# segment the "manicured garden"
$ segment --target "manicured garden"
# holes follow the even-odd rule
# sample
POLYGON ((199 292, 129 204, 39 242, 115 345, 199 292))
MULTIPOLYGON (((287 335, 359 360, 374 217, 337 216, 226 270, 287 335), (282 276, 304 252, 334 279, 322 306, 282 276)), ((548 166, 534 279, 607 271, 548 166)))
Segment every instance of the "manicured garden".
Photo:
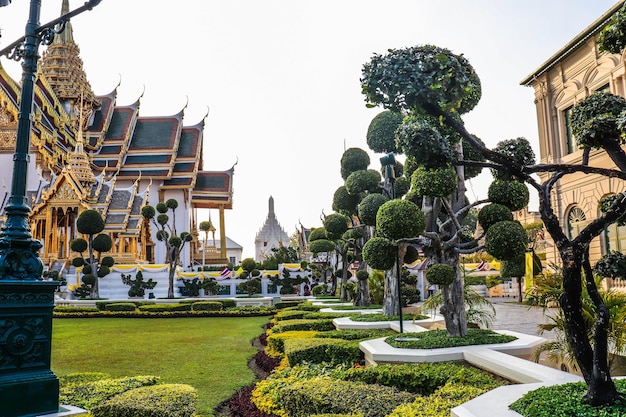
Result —
POLYGON ((59 376, 80 372, 103 372, 115 377, 146 375, 158 376, 161 383, 188 384, 198 391, 198 412, 203 417, 213 416, 213 410, 217 405, 226 400, 240 387, 250 384, 255 376, 246 363, 257 351, 250 341, 264 332, 262 326, 269 320, 267 316, 238 318, 222 317, 166 318, 135 319, 129 318, 54 319, 53 328, 52 370, 59 376))

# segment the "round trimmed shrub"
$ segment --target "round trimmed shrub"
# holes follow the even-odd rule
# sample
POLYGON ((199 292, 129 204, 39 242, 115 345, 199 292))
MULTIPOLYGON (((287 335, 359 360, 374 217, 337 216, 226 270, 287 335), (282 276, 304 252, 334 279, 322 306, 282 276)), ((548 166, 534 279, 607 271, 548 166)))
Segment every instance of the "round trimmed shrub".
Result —
MULTIPOLYGON (((517 164, 524 165, 531 165, 535 163, 535 156, 531 146, 528 140, 520 136, 519 138, 500 141, 493 150, 505 156, 509 160, 517 164)), ((504 170, 495 170, 491 169, 494 178, 499 179, 509 180, 513 179, 509 173, 504 170)))
POLYGON ((364 281, 368 279, 369 277, 369 273, 365 270, 358 270, 356 274, 356 278, 361 281, 364 281))
POLYGON ((381 180, 381 176, 379 172, 375 170, 369 169, 367 170, 361 170, 352 172, 345 181, 345 187, 348 194, 353 195, 368 191, 369 192, 374 192, 378 191, 381 180))
POLYGON ((316 254, 321 253, 335 251, 335 243, 327 239, 319 239, 314 241, 310 241, 309 245, 309 249, 312 253, 316 254))
POLYGON ((431 284, 438 285, 449 285, 454 282, 456 277, 456 273, 455 268, 449 265, 438 263, 430 266, 426 273, 426 277, 427 281, 431 284))
POLYGON ((96 275, 89 273, 84 275, 83 276, 81 279, 84 284, 92 286, 96 283, 97 278, 96 275))
POLYGON ((359 148, 348 148, 344 153, 341 158, 341 173, 342 179, 346 180, 350 174, 356 171, 361 170, 365 170, 370 163, 370 159, 368 154, 363 150, 359 148))
POLYGON ((617 279, 626 277, 626 255, 617 251, 611 251, 602 257, 594 266, 594 272, 602 278, 610 278, 617 279))
POLYGON ((421 209, 415 204, 407 200, 392 200, 383 204, 379 209, 376 218, 376 228, 379 236, 394 240, 405 238, 411 238, 419 236, 425 230, 425 216, 421 209))
POLYGON ((381 237, 375 237, 366 242, 362 250, 362 254, 363 258, 371 268, 378 270, 388 270, 393 267, 397 259, 397 247, 391 240, 381 237))
POLYGON ((408 155, 414 158, 416 162, 429 168, 433 168, 451 163, 453 158, 453 154, 448 139, 443 137, 439 130, 434 127, 430 124, 428 119, 421 119, 406 121, 397 129, 397 138, 398 146, 408 155))
POLYGON ((513 214, 509 208, 501 204, 493 203, 485 206, 479 211, 478 216, 478 220, 481 226, 485 232, 494 224, 500 221, 513 221, 513 214))
POLYGON ((419 195, 431 197, 448 197, 458 188, 458 177, 455 169, 451 166, 444 166, 432 169, 420 166, 413 173, 411 179, 412 186, 419 195))
POLYGON ((88 246, 88 244, 86 240, 82 238, 76 238, 71 241, 70 246, 71 250, 75 252, 81 253, 87 250, 88 246))
POLYGON ((80 267, 86 264, 83 258, 79 257, 72 259, 72 265, 75 267, 80 267))
POLYGON ((309 236, 309 242, 311 242, 322 239, 327 239, 327 236, 326 231, 324 227, 319 227, 317 228, 313 228, 310 233, 309 236))
POLYGON ((359 218, 361 221, 363 223, 370 226, 376 226, 376 216, 378 211, 381 206, 389 200, 385 195, 381 194, 370 194, 363 199, 358 205, 357 209, 359 218))
POLYGON ((162 202, 158 202, 160 203, 157 203, 156 208, 157 211, 162 214, 167 213, 167 212, 169 209, 166 203, 162 202))
POLYGON ((620 116, 626 109, 626 99, 606 92, 595 92, 576 105, 572 110, 571 121, 572 133, 575 135, 577 144, 581 148, 587 147, 598 148, 602 148, 606 142, 617 142, 624 143, 624 140, 621 136, 622 130, 619 122, 620 116))
POLYGON ((96 210, 91 209, 82 212, 78 217, 76 221, 76 226, 78 231, 83 234, 90 235, 94 235, 99 233, 104 230, 105 224, 103 219, 100 213, 96 210))
POLYGON ((400 198, 405 195, 409 191, 410 187, 411 186, 410 181, 407 177, 402 176, 397 178, 396 178, 393 185, 394 193, 396 198, 400 198))
POLYGON ((332 240, 339 239, 348 229, 348 224, 351 220, 346 216, 338 213, 334 213, 325 217, 323 224, 325 230, 328 237, 332 240))
POLYGON ((490 184, 488 191, 488 198, 494 203, 501 204, 507 207, 512 211, 520 210, 528 205, 529 199, 529 192, 526 185, 518 181, 496 180, 490 184))
POLYGON ((111 237, 107 234, 99 234, 93 239, 92 246, 95 251, 100 252, 106 252, 112 249, 112 241, 111 237))
POLYGON ((101 261, 101 265, 111 267, 113 266, 115 262, 113 257, 109 256, 105 256, 107 257, 103 257, 101 261))
POLYGON ((145 205, 147 206, 142 207, 141 212, 142 216, 147 219, 152 219, 156 215, 156 211, 154 207, 149 205, 145 205))
POLYGON ((377 153, 382 153, 397 152, 395 136, 396 129, 401 125, 404 116, 400 113, 386 110, 374 117, 370 123, 366 136, 367 146, 373 151, 377 153))
POLYGON ((525 252, 527 248, 529 240, 525 230, 519 222, 515 221, 501 221, 491 226, 486 234, 486 248, 487 252, 496 258, 505 261, 512 260, 521 253, 525 252))
POLYGON ((332 209, 337 212, 347 215, 351 215, 356 213, 356 208, 359 203, 361 196, 357 194, 356 195, 352 195, 347 192, 346 188, 343 184, 334 192, 333 198, 332 209))

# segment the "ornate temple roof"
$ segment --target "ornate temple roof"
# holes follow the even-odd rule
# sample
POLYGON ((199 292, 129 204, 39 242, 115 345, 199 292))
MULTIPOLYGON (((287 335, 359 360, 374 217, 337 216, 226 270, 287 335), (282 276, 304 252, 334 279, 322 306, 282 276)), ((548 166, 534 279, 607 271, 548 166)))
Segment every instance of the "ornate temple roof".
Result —
MULTIPOLYGON (((70 23, 43 53, 35 87, 34 113, 31 140, 31 152, 36 152, 38 165, 41 169, 39 190, 29 190, 33 205, 33 216, 42 210, 63 183, 68 196, 73 196, 89 207, 99 210, 105 218, 106 230, 124 233, 137 233, 142 219, 140 210, 147 200, 147 190, 139 191, 139 179, 161 189, 181 189, 193 208, 232 208, 232 183, 234 167, 226 171, 202 171, 202 156, 204 119, 187 127, 184 122, 184 109, 171 116, 141 116, 139 110, 141 97, 130 105, 117 105, 117 87, 105 95, 95 95, 87 79, 70 23)), ((0 153, 14 153, 20 87, 0 65, 0 153)), ((69 10, 68 0, 63 0, 62 13, 69 10)))
POLYGON ((270 195, 269 202, 268 215, 263 225, 255 237, 255 245, 256 259, 261 260, 270 254, 272 248, 277 248, 283 245, 289 245, 289 237, 277 220, 274 210, 274 199, 270 195))

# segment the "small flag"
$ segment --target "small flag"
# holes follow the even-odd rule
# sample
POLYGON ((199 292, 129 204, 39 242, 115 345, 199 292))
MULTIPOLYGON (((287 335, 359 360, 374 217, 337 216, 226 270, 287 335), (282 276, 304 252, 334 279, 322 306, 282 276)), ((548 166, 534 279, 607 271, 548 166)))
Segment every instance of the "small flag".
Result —
POLYGON ((225 268, 221 270, 220 275, 222 277, 229 277, 231 273, 231 270, 227 267, 225 267, 225 268))

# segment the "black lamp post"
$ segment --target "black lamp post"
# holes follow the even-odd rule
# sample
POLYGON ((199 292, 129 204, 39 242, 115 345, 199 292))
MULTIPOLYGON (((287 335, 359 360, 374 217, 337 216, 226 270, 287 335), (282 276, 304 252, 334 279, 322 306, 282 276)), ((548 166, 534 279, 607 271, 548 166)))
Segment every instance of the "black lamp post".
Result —
MULTIPOLYGON (((59 382, 50 368, 52 328, 52 311, 54 307, 54 291, 59 282, 42 280, 43 266, 38 254, 42 244, 32 238, 28 221, 30 210, 26 195, 34 91, 38 60, 38 48, 41 43, 50 44, 56 34, 62 32, 70 18, 99 4, 101 0, 90 0, 80 7, 44 25, 39 24, 41 0, 31 0, 28 20, 24 36, 0 51, 0 55, 22 61, 23 71, 17 133, 12 176, 11 193, 6 210, 6 222, 0 232, 0 412, 3 417, 27 417, 59 412, 59 382)), ((6 6, 11 0, 0 0, 0 6, 6 6)))

